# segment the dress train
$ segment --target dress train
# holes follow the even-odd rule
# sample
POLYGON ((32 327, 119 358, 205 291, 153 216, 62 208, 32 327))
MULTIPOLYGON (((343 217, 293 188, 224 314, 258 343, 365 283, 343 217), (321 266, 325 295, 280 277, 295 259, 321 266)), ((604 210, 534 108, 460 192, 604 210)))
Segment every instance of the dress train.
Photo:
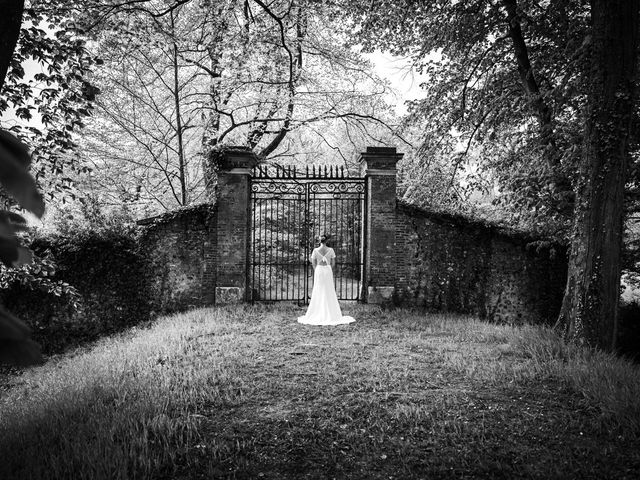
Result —
POLYGON ((355 319, 349 316, 342 316, 341 309, 337 297, 335 289, 332 269, 330 265, 317 265, 314 272, 314 278, 311 299, 306 314, 298 318, 299 323, 311 325, 335 325, 353 323, 355 319))

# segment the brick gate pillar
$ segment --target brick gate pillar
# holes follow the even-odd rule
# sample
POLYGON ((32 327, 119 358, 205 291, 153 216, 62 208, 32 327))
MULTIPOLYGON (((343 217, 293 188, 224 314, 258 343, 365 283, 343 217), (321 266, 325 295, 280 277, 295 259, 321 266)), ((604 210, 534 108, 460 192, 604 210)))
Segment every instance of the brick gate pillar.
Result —
POLYGON ((230 147, 216 152, 218 172, 216 195, 217 210, 216 223, 217 246, 216 265, 216 304, 234 303, 244 301, 246 297, 248 246, 247 242, 249 225, 249 218, 250 180, 251 170, 257 163, 257 158, 251 150, 241 147, 230 147))
POLYGON ((396 164, 402 158, 403 154, 397 152, 395 147, 367 147, 366 152, 362 153, 360 159, 362 173, 366 179, 367 188, 366 211, 366 243, 364 253, 365 272, 364 295, 368 303, 386 303, 392 301, 395 291, 397 279, 396 250, 396 164))

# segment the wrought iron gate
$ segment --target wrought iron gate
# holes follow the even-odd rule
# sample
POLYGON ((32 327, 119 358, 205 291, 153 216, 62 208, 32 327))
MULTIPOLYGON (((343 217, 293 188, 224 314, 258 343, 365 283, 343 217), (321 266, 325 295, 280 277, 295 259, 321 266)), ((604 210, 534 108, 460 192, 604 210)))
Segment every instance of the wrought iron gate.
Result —
POLYGON ((313 269, 310 263, 310 255, 315 245, 315 238, 323 233, 331 233, 331 238, 327 244, 335 250, 337 257, 334 272, 336 292, 340 300, 361 300, 364 271, 364 248, 366 185, 364 177, 346 177, 343 168, 327 167, 306 169, 300 172, 294 167, 271 166, 255 167, 250 184, 251 189, 248 270, 248 294, 251 301, 276 301, 285 300, 307 303, 311 293, 313 269))

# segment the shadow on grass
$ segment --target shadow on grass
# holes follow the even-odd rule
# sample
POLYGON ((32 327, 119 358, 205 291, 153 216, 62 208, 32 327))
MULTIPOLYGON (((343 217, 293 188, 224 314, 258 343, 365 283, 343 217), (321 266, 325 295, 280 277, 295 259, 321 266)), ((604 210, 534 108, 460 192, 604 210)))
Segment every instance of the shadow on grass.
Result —
POLYGON ((503 327, 467 318, 352 306, 345 313, 356 317, 357 323, 336 328, 311 327, 295 323, 300 307, 259 305, 194 311, 159 320, 151 329, 138 330, 96 343, 89 351, 54 359, 50 364, 25 372, 0 398, 0 479, 248 478, 633 478, 640 467, 640 429, 629 420, 639 408, 633 384, 639 373, 620 360, 563 347, 549 331, 532 327, 503 327))

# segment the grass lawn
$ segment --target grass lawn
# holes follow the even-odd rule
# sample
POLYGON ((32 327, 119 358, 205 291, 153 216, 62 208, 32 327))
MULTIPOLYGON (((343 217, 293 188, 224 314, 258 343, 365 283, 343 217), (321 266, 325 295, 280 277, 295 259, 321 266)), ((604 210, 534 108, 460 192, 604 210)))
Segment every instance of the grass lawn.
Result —
POLYGON ((355 316, 357 323, 335 327, 304 326, 294 322, 301 309, 282 305, 198 310, 161 319, 148 329, 135 329, 83 349, 51 359, 46 365, 3 379, 0 388, 0 479, 251 478, 294 479, 315 478, 424 479, 449 478, 635 478, 640 473, 640 368, 623 360, 579 348, 563 346, 546 328, 496 326, 468 318, 357 306, 345 308, 345 313, 355 316))

